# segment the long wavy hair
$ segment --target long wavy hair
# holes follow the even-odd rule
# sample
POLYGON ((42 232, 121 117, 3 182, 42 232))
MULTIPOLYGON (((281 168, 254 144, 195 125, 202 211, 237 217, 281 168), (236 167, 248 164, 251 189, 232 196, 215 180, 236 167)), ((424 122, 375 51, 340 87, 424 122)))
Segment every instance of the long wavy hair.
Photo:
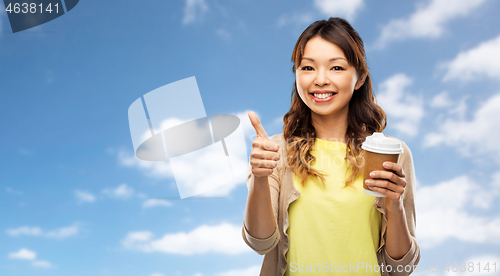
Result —
MULTIPOLYGON (((375 132, 382 132, 387 124, 385 113, 381 107, 375 103, 375 97, 372 90, 372 84, 366 60, 363 41, 355 30, 346 20, 336 17, 332 17, 327 20, 320 20, 309 25, 299 37, 294 48, 291 60, 293 64, 292 70, 294 75, 302 59, 306 43, 312 38, 317 36, 336 45, 341 48, 349 64, 355 67, 359 80, 364 79, 364 83, 359 89, 355 90, 349 103, 347 129, 345 136, 346 142, 346 154, 345 159, 349 167, 346 172, 345 185, 350 186, 359 173, 363 161, 362 156, 364 152, 360 147, 365 138, 375 132)), ((310 175, 319 178, 325 186, 325 176, 326 174, 311 167, 311 162, 316 159, 310 152, 313 147, 316 136, 316 132, 311 120, 311 110, 302 100, 297 91, 297 85, 295 80, 291 95, 291 108, 283 117, 284 126, 283 133, 287 146, 287 166, 291 166, 293 171, 302 181, 302 186, 310 175)))

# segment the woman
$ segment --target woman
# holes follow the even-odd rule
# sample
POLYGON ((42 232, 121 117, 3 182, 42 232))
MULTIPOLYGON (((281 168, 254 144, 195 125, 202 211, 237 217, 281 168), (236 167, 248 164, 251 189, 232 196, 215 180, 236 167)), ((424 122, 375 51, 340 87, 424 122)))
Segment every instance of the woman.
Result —
POLYGON ((242 231, 243 239, 251 248, 264 257, 260 275, 306 275, 346 273, 368 275, 409 275, 420 260, 420 251, 415 238, 415 217, 414 194, 415 176, 412 157, 409 149, 403 141, 403 150, 398 163, 384 162, 385 171, 373 171, 372 181, 368 184, 371 190, 381 193, 387 197, 374 197, 363 193, 362 177, 360 173, 363 151, 360 146, 366 137, 383 130, 387 124, 384 111, 375 103, 362 40, 348 22, 340 18, 331 18, 314 22, 299 37, 292 54, 293 70, 296 76, 290 111, 284 116, 283 133, 268 137, 255 113, 250 111, 249 116, 257 134, 252 146, 247 183, 249 191, 242 231))

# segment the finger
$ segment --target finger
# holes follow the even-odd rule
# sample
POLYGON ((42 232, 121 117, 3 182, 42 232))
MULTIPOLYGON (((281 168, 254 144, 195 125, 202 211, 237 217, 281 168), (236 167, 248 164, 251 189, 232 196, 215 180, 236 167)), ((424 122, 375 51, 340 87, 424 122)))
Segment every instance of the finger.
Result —
POLYGON ((395 172, 391 171, 387 171, 375 170, 370 173, 370 177, 374 179, 378 179, 391 181, 391 182, 403 187, 407 186, 406 185, 406 181, 402 178, 398 176, 395 172))
POLYGON ((370 179, 366 181, 366 183, 369 187, 371 190, 374 186, 376 188, 389 190, 400 194, 404 193, 404 188, 389 181, 385 180, 378 180, 370 179))
POLYGON ((383 163, 383 167, 389 170, 393 171, 400 177, 405 177, 404 172, 403 174, 402 166, 399 164, 393 162, 387 161, 383 163))
POLYGON ((251 152, 251 157, 253 158, 260 159, 273 160, 277 161, 280 159, 280 155, 278 152, 262 151, 261 151, 256 150, 251 152))
POLYGON ((268 137, 266 132, 262 126, 260 120, 255 112, 251 111, 248 114, 250 121, 256 132, 257 136, 259 136, 267 139, 268 137))
POLYGON ((273 151, 277 152, 279 149, 279 144, 273 141, 266 139, 258 137, 253 141, 252 146, 254 148, 261 148, 268 151, 273 151))
POLYGON ((268 176, 272 174, 273 172, 273 170, 268 168, 264 168, 252 167, 252 174, 256 176, 268 176))
POLYGON ((252 167, 265 168, 270 168, 272 169, 276 167, 277 166, 277 162, 273 160, 254 159, 253 159, 252 160, 251 158, 250 163, 252 166, 252 167))
POLYGON ((392 200, 397 200, 401 198, 401 195, 395 192, 394 191, 379 187, 370 187, 371 190, 375 192, 377 192, 384 195, 389 198, 394 199, 392 200))

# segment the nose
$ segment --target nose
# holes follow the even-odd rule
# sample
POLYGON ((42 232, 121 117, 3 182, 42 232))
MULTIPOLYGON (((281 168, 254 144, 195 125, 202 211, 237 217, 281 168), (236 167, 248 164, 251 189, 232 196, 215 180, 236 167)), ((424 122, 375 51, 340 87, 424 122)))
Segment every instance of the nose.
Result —
POLYGON ((314 84, 321 87, 323 86, 327 86, 331 83, 328 77, 327 72, 326 72, 323 70, 318 70, 316 76, 314 84))

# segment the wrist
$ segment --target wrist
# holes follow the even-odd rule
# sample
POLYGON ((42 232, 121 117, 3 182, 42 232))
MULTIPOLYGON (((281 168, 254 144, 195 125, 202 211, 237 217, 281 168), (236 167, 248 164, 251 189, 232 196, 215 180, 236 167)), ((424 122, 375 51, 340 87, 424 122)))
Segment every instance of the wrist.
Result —
POLYGON ((387 212, 391 214, 394 214, 399 215, 403 213, 404 213, 404 207, 402 201, 398 202, 400 203, 395 203, 390 200, 387 200, 386 203, 387 212))
POLYGON ((258 176, 254 175, 254 185, 259 186, 264 186, 262 185, 266 186, 269 185, 268 176, 258 176))

